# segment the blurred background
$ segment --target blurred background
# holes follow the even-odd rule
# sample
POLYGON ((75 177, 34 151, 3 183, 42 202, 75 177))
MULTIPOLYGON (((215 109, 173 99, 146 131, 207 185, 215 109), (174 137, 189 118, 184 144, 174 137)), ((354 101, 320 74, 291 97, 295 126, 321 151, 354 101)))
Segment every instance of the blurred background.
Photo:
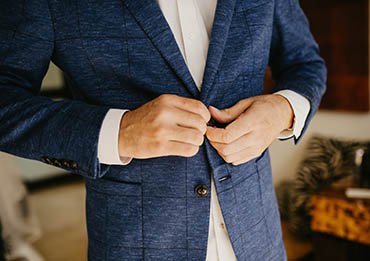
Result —
MULTIPOLYGON (((301 0, 300 2, 310 22, 311 30, 320 46, 321 53, 328 68, 328 88, 319 111, 299 144, 295 145, 293 140, 275 141, 270 148, 274 181, 281 213, 285 243, 289 260, 370 260, 370 205, 368 196, 369 178, 370 111, 369 56, 369 0, 301 0), (353 192, 351 198, 348 191, 353 192)), ((0 217, 3 224, 2 233, 5 240, 4 248, 9 252, 8 260, 86 260, 87 242, 85 224, 84 202, 85 194, 82 178, 46 164, 16 157, 0 152, 0 217)), ((63 75, 52 63, 43 82, 41 94, 56 99, 61 99, 71 97, 63 75)), ((265 80, 266 92, 270 91, 273 85, 269 71, 267 71, 265 80)))

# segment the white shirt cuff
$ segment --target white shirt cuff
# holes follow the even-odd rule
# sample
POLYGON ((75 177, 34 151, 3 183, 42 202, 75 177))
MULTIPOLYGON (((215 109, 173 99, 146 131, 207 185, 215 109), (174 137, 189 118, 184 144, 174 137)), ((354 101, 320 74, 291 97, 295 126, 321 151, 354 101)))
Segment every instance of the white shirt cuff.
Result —
POLYGON ((303 96, 293 91, 289 90, 282 90, 275 93, 284 97, 288 100, 293 109, 293 110, 295 117, 295 122, 293 128, 293 130, 285 130, 281 132, 279 137, 277 138, 280 139, 286 139, 294 136, 297 140, 301 134, 308 116, 310 109, 311 109, 309 100, 303 96))
POLYGON ((121 120, 124 113, 129 110, 114 109, 110 109, 107 113, 103 121, 102 126, 100 130, 98 144, 98 158, 100 163, 111 165, 126 165, 131 162, 132 158, 128 157, 120 157, 119 152, 118 145, 120 125, 121 120))

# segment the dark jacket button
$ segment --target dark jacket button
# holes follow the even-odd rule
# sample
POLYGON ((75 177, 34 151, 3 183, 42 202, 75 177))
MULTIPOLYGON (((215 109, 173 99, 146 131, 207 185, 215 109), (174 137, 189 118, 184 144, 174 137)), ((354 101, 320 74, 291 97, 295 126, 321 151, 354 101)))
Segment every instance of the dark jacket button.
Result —
POLYGON ((203 184, 199 185, 198 184, 195 188, 195 192, 198 197, 204 197, 208 195, 208 192, 209 190, 207 186, 203 184))
POLYGON ((72 169, 77 169, 78 167, 77 163, 75 161, 71 161, 69 162, 72 169))
POLYGON ((62 164, 59 160, 55 159, 54 161, 54 165, 60 167, 62 167, 62 164))
POLYGON ((69 162, 67 160, 63 160, 62 163, 65 168, 70 168, 71 167, 69 162))
POLYGON ((42 161, 48 164, 53 164, 53 162, 49 159, 51 158, 46 157, 45 155, 42 159, 42 161))

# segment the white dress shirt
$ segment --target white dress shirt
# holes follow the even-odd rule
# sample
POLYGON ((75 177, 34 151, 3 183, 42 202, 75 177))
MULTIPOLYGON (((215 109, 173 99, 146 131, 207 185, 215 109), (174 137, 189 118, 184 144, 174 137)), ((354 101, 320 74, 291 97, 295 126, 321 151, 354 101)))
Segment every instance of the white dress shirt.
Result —
MULTIPOLYGON (((187 66, 199 90, 201 89, 202 82, 207 56, 209 41, 216 8, 217 0, 157 0, 163 14, 169 25, 187 66)), ((209 232, 207 250, 207 260, 210 261, 222 260, 231 261, 236 259, 227 231, 217 196, 213 178, 212 176, 211 183, 211 198, 209 228, 209 232)), ((100 163, 115 165, 128 165, 132 158, 123 158, 119 156, 118 145, 118 140, 121 116, 128 110, 110 109, 107 114, 102 124, 98 145, 98 156, 100 163)), ((290 103, 293 109, 296 120, 292 131, 283 131, 279 138, 299 137, 303 128, 310 109, 310 103, 306 98, 290 90, 285 90, 275 93, 285 97, 290 103)))

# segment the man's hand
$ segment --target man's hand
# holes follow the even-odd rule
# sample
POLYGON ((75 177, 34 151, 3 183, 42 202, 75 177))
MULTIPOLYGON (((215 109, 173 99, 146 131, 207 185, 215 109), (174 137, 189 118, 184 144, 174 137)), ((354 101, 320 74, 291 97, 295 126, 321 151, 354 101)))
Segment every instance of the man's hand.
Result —
POLYGON ((121 157, 148 158, 173 155, 178 156, 190 157, 195 155, 199 151, 199 146, 203 143, 208 121, 210 120, 210 114, 206 106, 198 100, 187 98, 169 94, 164 94, 134 110, 126 112, 121 119, 119 138, 119 153, 121 157))
POLYGON ((231 107, 223 110, 219 110, 213 106, 209 106, 209 110, 213 118, 217 121, 223 123, 227 123, 232 122, 225 128, 207 127, 206 135, 212 145, 226 162, 235 165, 244 163, 260 155, 276 138, 282 131, 290 127, 294 116, 294 112, 287 99, 279 95, 263 95, 242 100, 231 107))

